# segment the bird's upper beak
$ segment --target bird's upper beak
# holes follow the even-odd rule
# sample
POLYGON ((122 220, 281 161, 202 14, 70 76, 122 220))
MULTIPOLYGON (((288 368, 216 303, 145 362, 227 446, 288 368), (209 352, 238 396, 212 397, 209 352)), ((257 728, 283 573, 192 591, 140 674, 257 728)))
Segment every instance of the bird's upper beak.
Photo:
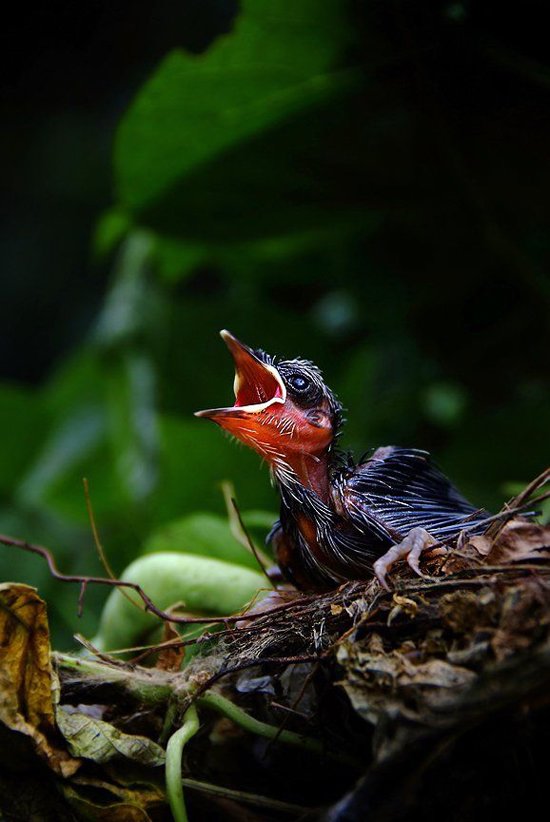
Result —
POLYGON ((196 411, 195 416, 209 418, 239 438, 246 440, 245 432, 253 433, 253 429, 261 427, 268 410, 280 410, 286 400, 286 388, 278 372, 274 367, 263 362, 250 348, 239 341, 228 330, 223 330, 219 333, 233 356, 235 368, 234 391, 236 403, 232 406, 196 411))
POLYGON ((277 369, 272 365, 266 363, 251 349, 225 330, 220 333, 234 359, 235 369, 234 389, 235 401, 233 405, 196 412, 196 416, 209 418, 257 452, 270 463, 284 461, 299 473, 306 455, 319 455, 325 452, 333 438, 333 429, 330 415, 323 405, 315 409, 299 407, 287 393, 286 385, 277 369))

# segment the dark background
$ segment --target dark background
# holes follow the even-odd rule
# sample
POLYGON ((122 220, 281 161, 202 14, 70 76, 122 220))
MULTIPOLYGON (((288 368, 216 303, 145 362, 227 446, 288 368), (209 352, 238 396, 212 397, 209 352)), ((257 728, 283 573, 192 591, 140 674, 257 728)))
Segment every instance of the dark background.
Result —
MULTIPOLYGON (((276 499, 257 460, 190 415, 193 410, 228 401, 232 370, 216 331, 226 326, 248 343, 278 353, 315 359, 345 404, 349 421, 343 443, 357 452, 393 442, 427 448, 474 502, 494 508, 544 467, 547 456, 547 342, 550 191, 550 70, 542 4, 359 2, 341 5, 347 33, 334 28, 334 66, 353 73, 352 88, 295 109, 238 139, 185 173, 159 198, 144 205, 132 197, 123 166, 139 169, 140 139, 151 141, 144 155, 162 158, 171 120, 153 122, 152 136, 129 126, 120 136, 113 169, 113 144, 121 118, 167 54, 179 48, 199 62, 209 60, 224 33, 229 44, 240 12, 235 2, 194 2, 116 5, 98 2, 14 7, 2 27, 2 152, 5 179, 1 194, 0 529, 50 545, 65 570, 98 571, 80 479, 89 476, 96 515, 109 556, 119 572, 161 525, 197 511, 224 512, 218 481, 233 480, 243 509, 276 510, 276 499)), ((1 576, 37 584, 49 600, 57 637, 66 644, 75 629, 75 590, 52 583, 38 561, 5 550, 0 557, 1 576)), ((186 129, 174 121, 174 139, 208 141, 212 126, 207 110, 186 129)), ((93 631, 101 596, 93 591, 80 629, 93 631)), ((323 4, 303 3, 313 28, 323 27, 323 4)), ((238 83, 260 97, 261 84, 250 69, 238 83)), ((281 66, 286 61, 284 3, 279 8, 281 66)), ((213 109, 224 103, 224 72, 212 93, 213 109)), ((289 50, 288 63, 300 64, 300 50, 289 50)))

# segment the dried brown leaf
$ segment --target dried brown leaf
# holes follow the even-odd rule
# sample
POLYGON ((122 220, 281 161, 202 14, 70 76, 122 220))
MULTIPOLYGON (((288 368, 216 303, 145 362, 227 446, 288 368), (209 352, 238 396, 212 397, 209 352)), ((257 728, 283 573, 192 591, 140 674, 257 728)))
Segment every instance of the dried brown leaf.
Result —
MULTIPOLYGON (((156 666, 158 669, 168 671, 180 671, 185 655, 185 646, 180 645, 175 647, 172 645, 168 645, 160 650, 157 657, 156 666)), ((162 642, 167 643, 172 642, 176 643, 181 639, 180 635, 172 623, 165 622, 163 627, 162 642)))
POLYGON ((145 808, 134 802, 124 800, 108 804, 100 804, 77 790, 70 784, 65 784, 63 788, 63 794, 70 805, 77 813, 79 819, 86 820, 90 822, 151 822, 151 818, 145 808))
POLYGON ((78 813, 80 818, 91 820, 95 822, 126 822, 148 822, 150 818, 148 811, 152 811, 165 805, 165 797, 163 792, 158 786, 151 784, 141 784, 124 785, 103 779, 90 777, 79 776, 62 786, 65 797, 69 803, 78 813), (113 798, 104 799, 110 794, 113 798))
POLYGON ((475 675, 469 670, 441 659, 434 658, 419 662, 413 653, 414 645, 406 646, 398 650, 385 651, 379 637, 373 635, 367 644, 350 642, 343 644, 338 651, 338 661, 344 670, 345 676, 341 683, 357 712, 372 723, 376 725, 384 719, 394 720, 398 717, 432 726, 438 713, 466 687, 474 681, 475 675))
POLYGON ((53 771, 65 777, 73 775, 81 763, 66 751, 56 726, 55 711, 59 688, 56 675, 52 668, 46 607, 34 588, 23 584, 5 583, 0 585, 0 721, 13 731, 24 734, 31 739, 36 750, 53 771))
POLYGON ((487 563, 496 565, 515 562, 521 562, 536 559, 548 558, 550 554, 550 525, 544 526, 522 520, 511 520, 500 532, 487 558, 487 563))
POLYGON ((474 547, 479 554, 484 557, 488 556, 491 551, 493 547, 493 541, 487 537, 482 535, 477 536, 473 536, 469 539, 467 544, 474 547))
POLYGON ((490 589, 486 588, 479 591, 458 590, 441 596, 438 603, 438 609, 443 625, 452 630, 455 634, 460 635, 495 626, 498 618, 499 606, 495 595, 490 589))

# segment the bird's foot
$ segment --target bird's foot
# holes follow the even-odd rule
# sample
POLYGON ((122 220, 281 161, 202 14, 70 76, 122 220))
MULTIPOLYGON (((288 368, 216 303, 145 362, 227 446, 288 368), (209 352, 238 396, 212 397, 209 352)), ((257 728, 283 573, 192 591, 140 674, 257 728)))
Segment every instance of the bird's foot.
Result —
MULTIPOLYGON (((408 564, 415 574, 422 577, 426 576, 420 569, 419 564, 420 558, 423 552, 438 544, 436 539, 422 527, 414 527, 405 537, 402 541, 393 546, 375 562, 373 567, 374 573, 380 583, 388 591, 389 587, 385 576, 396 561, 406 558, 408 564)), ((432 551, 433 555, 446 553, 447 549, 443 545, 432 551)))

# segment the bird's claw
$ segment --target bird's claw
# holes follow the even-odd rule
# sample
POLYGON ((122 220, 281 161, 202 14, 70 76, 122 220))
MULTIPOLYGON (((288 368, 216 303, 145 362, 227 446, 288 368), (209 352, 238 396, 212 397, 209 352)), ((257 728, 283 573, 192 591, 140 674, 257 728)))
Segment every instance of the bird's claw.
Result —
MULTIPOLYGON (((373 570, 376 577, 383 588, 388 591, 390 590, 386 576, 391 567, 399 560, 405 558, 409 566, 415 574, 424 578, 428 577, 420 569, 419 564, 422 553, 437 543, 433 536, 423 528, 417 527, 411 530, 401 542, 394 545, 374 563, 373 570)), ((443 548, 443 553, 447 550, 443 548)))

